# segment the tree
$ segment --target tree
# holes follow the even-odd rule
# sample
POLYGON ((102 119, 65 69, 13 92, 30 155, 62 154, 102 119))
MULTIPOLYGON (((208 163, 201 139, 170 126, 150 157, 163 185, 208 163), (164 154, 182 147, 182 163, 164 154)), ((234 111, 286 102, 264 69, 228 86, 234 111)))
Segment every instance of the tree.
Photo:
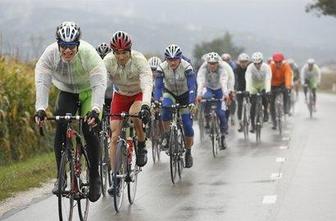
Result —
POLYGON ((199 44, 196 44, 196 45, 193 51, 193 55, 195 59, 197 64, 199 65, 201 61, 201 57, 205 54, 209 52, 216 52, 220 55, 224 53, 229 53, 233 57, 237 57, 244 49, 245 48, 235 46, 232 40, 232 35, 228 32, 226 32, 224 36, 220 37, 208 42, 203 42, 199 44))
POLYGON ((305 11, 308 12, 315 11, 317 14, 317 16, 325 15, 326 16, 332 16, 336 17, 336 1, 334 0, 314 0, 314 3, 312 3, 307 5, 305 11))

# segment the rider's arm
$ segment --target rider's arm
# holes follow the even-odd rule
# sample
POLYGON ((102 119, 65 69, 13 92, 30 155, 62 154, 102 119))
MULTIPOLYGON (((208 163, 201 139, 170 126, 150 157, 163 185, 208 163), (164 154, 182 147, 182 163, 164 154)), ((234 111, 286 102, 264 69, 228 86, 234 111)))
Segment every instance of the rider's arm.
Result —
POLYGON ((271 90, 271 82, 272 74, 271 69, 269 65, 265 64, 266 73, 265 84, 265 90, 266 92, 270 92, 271 90))
POLYGON ((51 86, 52 80, 52 63, 50 59, 51 54, 50 47, 48 47, 39 59, 35 67, 35 77, 36 97, 36 101, 35 105, 36 111, 41 110, 45 110, 48 106, 49 91, 51 86))
POLYGON ((187 69, 185 73, 186 74, 187 82, 189 93, 189 104, 194 103, 195 103, 196 93, 196 75, 192 68, 191 67, 187 69))
POLYGON ((221 69, 220 73, 219 71, 220 77, 220 82, 223 95, 225 97, 229 95, 228 86, 227 88, 228 82, 228 73, 223 69, 221 69))
POLYGON ((162 71, 158 71, 155 79, 154 95, 154 99, 155 101, 159 101, 162 96, 163 91, 164 87, 164 83, 163 79, 164 77, 164 73, 162 71))
POLYGON ((151 105, 151 101, 153 86, 153 75, 150 67, 145 57, 144 58, 143 54, 139 60, 139 64, 140 80, 140 85, 143 95, 142 105, 143 104, 145 104, 149 106, 151 105))
POLYGON ((206 66, 206 61, 199 69, 197 75, 197 86, 198 84, 197 92, 197 96, 202 96, 203 89, 205 85, 206 78, 205 76, 207 71, 206 66))
POLYGON ((234 91, 234 88, 235 78, 233 70, 229 64, 225 62, 220 62, 224 69, 227 73, 228 77, 227 87, 229 91, 229 92, 234 91))
POLYGON ((101 112, 103 107, 105 95, 107 80, 107 71, 104 63, 99 56, 95 51, 94 47, 93 50, 89 57, 90 61, 96 61, 92 64, 95 64, 94 69, 93 67, 90 71, 90 86, 92 90, 92 99, 91 110, 95 109, 96 111, 101 112))
POLYGON ((321 80, 321 72, 319 67, 315 64, 316 68, 317 76, 317 84, 320 84, 321 80))
POLYGON ((284 63, 284 73, 285 81, 285 85, 287 89, 291 89, 292 83, 292 71, 289 64, 288 63, 284 63))
POLYGON ((301 85, 304 85, 305 83, 305 75, 306 67, 308 66, 304 65, 301 70, 301 75, 300 79, 301 81, 301 85))
POLYGON ((253 67, 251 66, 255 64, 252 63, 250 64, 249 65, 246 70, 245 76, 246 84, 246 91, 250 93, 251 95, 252 91, 252 73, 251 71, 253 67))

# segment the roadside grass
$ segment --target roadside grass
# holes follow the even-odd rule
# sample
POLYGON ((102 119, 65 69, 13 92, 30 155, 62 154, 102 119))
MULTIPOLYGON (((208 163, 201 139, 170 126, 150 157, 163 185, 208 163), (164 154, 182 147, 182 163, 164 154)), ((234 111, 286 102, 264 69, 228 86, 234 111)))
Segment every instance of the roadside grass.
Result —
POLYGON ((54 153, 53 152, 49 153, 45 153, 34 157, 28 160, 22 162, 18 162, 8 165, 0 167, 0 202, 7 198, 13 196, 15 193, 27 190, 33 187, 39 187, 45 182, 49 179, 55 177, 56 171, 56 163, 54 157, 54 153))

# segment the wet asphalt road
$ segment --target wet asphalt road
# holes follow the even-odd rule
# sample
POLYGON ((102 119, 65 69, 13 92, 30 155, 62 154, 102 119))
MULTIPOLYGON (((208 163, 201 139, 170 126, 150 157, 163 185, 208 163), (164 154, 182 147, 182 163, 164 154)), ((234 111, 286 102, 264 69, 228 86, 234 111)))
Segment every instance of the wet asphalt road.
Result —
MULTIPOLYGON (((148 163, 139 176, 138 189, 135 204, 130 207, 126 197, 120 213, 115 214, 111 197, 102 198, 97 202, 91 204, 89 216, 89 220, 105 221, 110 220, 146 221, 167 220, 207 220, 292 221, 305 220, 318 221, 336 220, 336 171, 336 134, 334 128, 336 124, 336 96, 330 95, 319 95, 318 111, 313 119, 309 119, 307 110, 303 102, 302 93, 297 106, 295 115, 288 120, 284 136, 280 137, 276 131, 272 131, 270 123, 265 124, 262 133, 260 146, 255 144, 255 136, 250 136, 249 142, 243 141, 243 134, 237 133, 235 127, 231 128, 228 142, 229 148, 219 153, 215 160, 212 155, 209 142, 199 143, 197 125, 195 123, 195 145, 193 150, 194 166, 183 171, 182 180, 173 186, 170 179, 168 157, 162 152, 161 162, 154 165, 150 155, 148 163)), ((7 212, 0 220, 12 221, 17 220, 33 221, 40 220, 58 220, 57 205, 57 198, 51 194, 46 196, 33 199, 30 205, 7 212)))

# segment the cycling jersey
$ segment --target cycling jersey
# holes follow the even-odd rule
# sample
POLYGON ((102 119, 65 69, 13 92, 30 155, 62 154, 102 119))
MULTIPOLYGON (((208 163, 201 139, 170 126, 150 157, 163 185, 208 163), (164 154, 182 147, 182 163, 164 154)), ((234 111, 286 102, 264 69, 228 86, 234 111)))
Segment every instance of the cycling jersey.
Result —
POLYGON ((142 104, 150 106, 151 102, 151 97, 153 86, 153 78, 151 69, 144 55, 132 49, 131 53, 131 57, 125 66, 118 65, 117 60, 114 54, 110 53, 105 56, 104 60, 109 76, 115 87, 116 92, 122 95, 129 96, 133 96, 142 92, 143 96, 142 104))
POLYGON ((319 83, 320 83, 321 77, 321 72, 319 67, 317 66, 319 65, 314 64, 312 70, 309 70, 308 64, 306 64, 302 67, 301 72, 301 81, 302 85, 306 83, 307 79, 309 83, 308 85, 313 88, 316 88, 319 83))
POLYGON ((158 100, 162 97, 163 89, 176 96, 179 96, 188 92, 189 94, 189 103, 194 103, 195 99, 196 82, 195 78, 195 74, 192 67, 188 62, 181 58, 181 62, 175 71, 170 68, 167 61, 165 61, 159 65, 157 69, 158 75, 155 82, 155 87, 154 100, 158 100))
POLYGON ((286 62, 284 62, 282 63, 280 68, 277 68, 275 63, 273 61, 271 64, 272 78, 271 85, 274 86, 279 86, 283 85, 288 89, 290 89, 292 85, 292 71, 290 65, 286 62))
POLYGON ((224 67, 223 62, 220 62, 216 71, 212 73, 208 67, 207 62, 204 62, 199 69, 197 75, 197 81, 198 87, 197 96, 202 96, 203 91, 204 87, 209 88, 213 90, 216 90, 221 89, 224 95, 228 95, 227 87, 228 85, 228 81, 229 75, 224 67))
POLYGON ((235 89, 238 91, 245 91, 246 89, 246 82, 245 78, 247 67, 245 68, 243 68, 239 65, 237 65, 237 68, 235 70, 235 89))
POLYGON ((227 87, 229 92, 234 91, 235 80, 235 76, 232 68, 227 62, 221 61, 220 62, 221 64, 226 72, 227 72, 228 76, 228 82, 227 87))
POLYGON ((269 92, 271 88, 271 79, 272 75, 270 67, 266 63, 262 63, 260 70, 257 69, 254 63, 250 63, 247 68, 245 77, 246 79, 246 91, 247 91, 251 94, 255 94, 260 91, 265 90, 267 92, 269 92))
POLYGON ((35 68, 36 98, 36 105, 35 103, 36 110, 46 109, 48 105, 48 95, 52 82, 59 90, 75 94, 78 94, 88 90, 92 90, 92 99, 91 108, 95 108, 101 111, 104 101, 104 95, 106 87, 106 69, 102 60, 95 50, 95 48, 88 43, 80 39, 80 45, 77 53, 71 61, 67 62, 62 60, 59 50, 57 42, 54 43, 48 46, 38 61, 35 68))

